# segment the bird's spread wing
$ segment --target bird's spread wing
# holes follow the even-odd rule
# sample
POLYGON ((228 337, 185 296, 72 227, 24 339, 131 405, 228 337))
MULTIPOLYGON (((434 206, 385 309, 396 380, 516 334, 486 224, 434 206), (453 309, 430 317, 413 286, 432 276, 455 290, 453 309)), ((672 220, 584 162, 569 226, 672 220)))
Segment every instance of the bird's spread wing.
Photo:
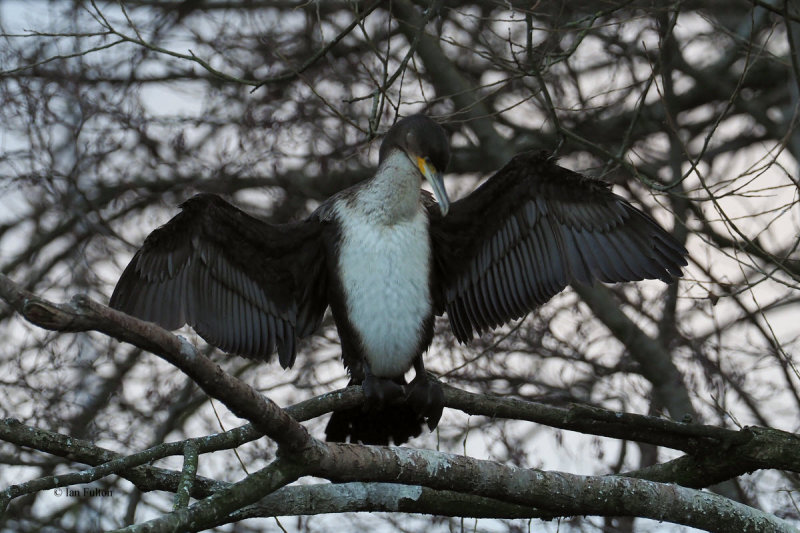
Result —
POLYGON ((475 332, 480 333, 523 315, 561 291, 571 281, 590 283, 594 280, 609 282, 661 279, 667 282, 680 275, 687 251, 652 219, 612 192, 604 182, 590 179, 556 165, 544 153, 525 153, 517 156, 469 196, 453 204, 448 215, 442 218, 437 209, 429 207, 437 280, 437 314, 447 313, 455 335, 462 342, 470 340, 475 332))
POLYGON ((182 211, 167 223, 150 234, 123 273, 111 297, 110 306, 171 330, 188 323, 208 342, 227 352, 266 360, 277 347, 282 366, 291 366, 295 356, 295 338, 310 334, 319 324, 327 304, 325 262, 320 237, 321 227, 319 221, 311 219, 295 224, 271 225, 250 216, 214 195, 200 194, 181 204, 182 211))

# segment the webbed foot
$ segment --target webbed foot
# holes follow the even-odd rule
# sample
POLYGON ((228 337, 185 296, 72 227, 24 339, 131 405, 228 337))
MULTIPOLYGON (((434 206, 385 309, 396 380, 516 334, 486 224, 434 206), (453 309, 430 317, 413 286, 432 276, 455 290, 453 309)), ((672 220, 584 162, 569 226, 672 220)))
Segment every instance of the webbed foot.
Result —
POLYGON ((443 390, 441 384, 438 380, 424 372, 419 372, 407 387, 406 401, 420 416, 425 418, 427 425, 431 431, 437 426, 443 412, 444 400, 443 390))
POLYGON ((366 397, 365 410, 375 411, 380 410, 385 405, 393 403, 397 400, 403 398, 405 391, 402 385, 391 379, 377 377, 368 372, 362 384, 363 391, 366 397))

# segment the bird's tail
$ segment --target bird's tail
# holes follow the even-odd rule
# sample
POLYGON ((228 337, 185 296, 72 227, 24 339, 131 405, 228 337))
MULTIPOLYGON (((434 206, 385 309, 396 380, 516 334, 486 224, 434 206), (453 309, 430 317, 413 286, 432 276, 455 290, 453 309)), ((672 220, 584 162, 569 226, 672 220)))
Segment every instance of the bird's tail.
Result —
POLYGON ((344 410, 333 412, 325 431, 327 441, 336 442, 346 442, 381 445, 389 445, 390 441, 397 445, 403 444, 408 440, 421 434, 425 419, 418 413, 404 400, 399 403, 388 404, 376 409, 369 409, 361 406, 344 410))

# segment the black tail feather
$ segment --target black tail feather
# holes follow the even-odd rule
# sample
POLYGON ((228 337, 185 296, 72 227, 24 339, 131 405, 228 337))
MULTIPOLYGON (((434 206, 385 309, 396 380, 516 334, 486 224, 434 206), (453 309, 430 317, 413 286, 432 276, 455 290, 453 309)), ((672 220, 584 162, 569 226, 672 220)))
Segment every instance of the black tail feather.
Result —
POLYGON ((395 445, 403 444, 411 438, 418 436, 422 431, 422 427, 425 422, 422 416, 404 402, 385 406, 377 410, 366 410, 362 407, 333 412, 325 431, 327 441, 336 442, 347 442, 380 445, 389 445, 391 440, 395 445))

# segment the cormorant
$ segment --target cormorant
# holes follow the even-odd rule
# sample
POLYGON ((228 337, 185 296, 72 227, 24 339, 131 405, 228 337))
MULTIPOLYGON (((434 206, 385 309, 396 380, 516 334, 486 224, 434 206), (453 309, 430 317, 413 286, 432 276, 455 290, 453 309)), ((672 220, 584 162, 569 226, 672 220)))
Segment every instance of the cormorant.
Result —
POLYGON ((333 195, 302 222, 273 225, 251 217, 214 194, 198 194, 181 204, 182 212, 149 235, 124 271, 111 298, 110 306, 171 330, 188 323, 201 337, 226 352, 266 360, 277 349, 282 367, 290 367, 295 359, 295 340, 315 332, 329 306, 341 338, 342 358, 354 384, 363 384, 367 406, 333 413, 326 430, 328 440, 386 444, 391 440, 397 445, 420 433, 423 421, 433 430, 442 414, 442 385, 426 376, 421 355, 432 342, 434 318, 446 313, 456 338, 462 342, 527 313, 565 288, 568 283, 615 282, 657 278, 667 282, 680 275, 687 251, 651 218, 611 191, 609 185, 560 167, 544 153, 519 154, 467 197, 450 204, 441 175, 449 160, 449 141, 442 127, 423 115, 412 115, 395 123, 380 146, 379 165, 374 177, 333 195), (435 198, 419 188, 424 178, 431 184, 435 198), (403 376, 413 365, 417 375, 408 385, 403 376))

